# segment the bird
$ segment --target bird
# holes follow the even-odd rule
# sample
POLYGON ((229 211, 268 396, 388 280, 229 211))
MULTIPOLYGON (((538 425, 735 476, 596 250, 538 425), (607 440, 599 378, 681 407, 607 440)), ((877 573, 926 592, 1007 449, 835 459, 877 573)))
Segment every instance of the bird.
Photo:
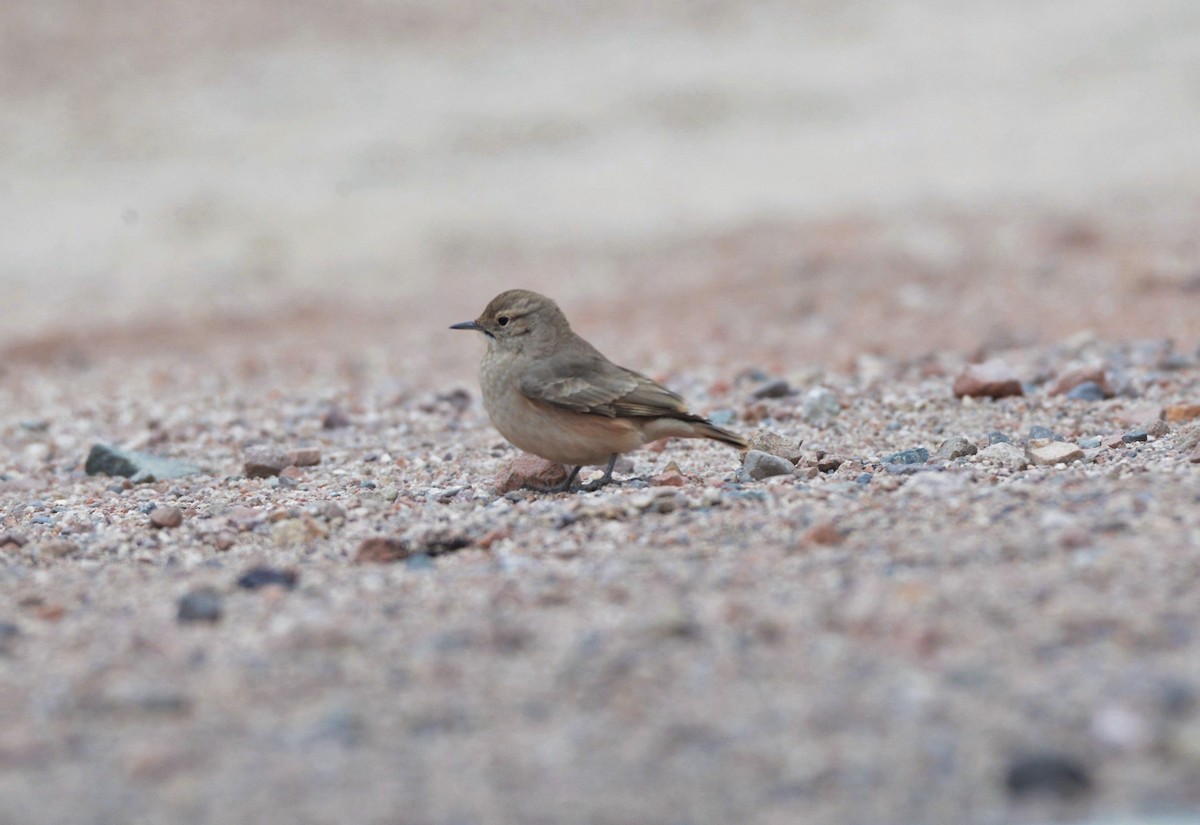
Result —
POLYGON ((510 289, 495 296, 477 319, 454 324, 449 329, 480 331, 488 343, 479 374, 483 404, 494 427, 514 446, 545 459, 573 467, 564 483, 550 492, 568 492, 583 466, 606 465, 602 478, 579 488, 590 492, 610 483, 618 455, 667 437, 708 438, 745 450, 747 440, 690 411, 681 397, 645 375, 613 363, 572 329, 565 315, 552 298, 524 289, 510 289))

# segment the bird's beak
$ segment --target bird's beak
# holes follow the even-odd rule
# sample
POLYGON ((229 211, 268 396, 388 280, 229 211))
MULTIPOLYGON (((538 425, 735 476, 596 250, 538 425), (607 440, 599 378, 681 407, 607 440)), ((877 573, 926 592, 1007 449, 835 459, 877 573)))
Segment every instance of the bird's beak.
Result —
POLYGON ((449 327, 450 329, 457 330, 469 330, 482 331, 482 327, 475 321, 467 321, 463 322, 457 323, 449 327))

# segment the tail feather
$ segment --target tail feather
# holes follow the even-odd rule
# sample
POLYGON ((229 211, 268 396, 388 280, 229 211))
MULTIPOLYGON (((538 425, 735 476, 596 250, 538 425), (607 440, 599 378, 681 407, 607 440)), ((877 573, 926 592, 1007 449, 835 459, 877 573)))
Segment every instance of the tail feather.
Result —
POLYGON ((748 443, 744 438, 737 434, 717 426, 706 420, 693 422, 693 428, 697 435, 722 442, 741 449, 748 448, 748 443))

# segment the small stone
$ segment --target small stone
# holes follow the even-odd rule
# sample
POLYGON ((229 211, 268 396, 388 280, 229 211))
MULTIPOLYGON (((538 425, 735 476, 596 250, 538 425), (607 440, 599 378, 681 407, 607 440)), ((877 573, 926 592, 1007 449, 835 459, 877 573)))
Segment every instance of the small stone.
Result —
POLYGON ((1000 398, 1023 395, 1024 391, 1020 380, 1006 363, 998 359, 993 359, 982 363, 970 365, 957 377, 953 385, 953 394, 957 397, 981 397, 1000 398))
POLYGON ((1050 466, 1083 460, 1085 456, 1084 451, 1074 444, 1046 439, 1033 439, 1028 443, 1026 452, 1029 459, 1034 465, 1050 466))
POLYGON ((1081 439, 1078 443, 1081 448, 1090 449, 1099 448, 1102 444, 1100 437, 1091 437, 1089 438, 1081 439))
POLYGON ((979 450, 970 440, 963 436, 956 436, 947 439, 940 445, 935 455, 938 458, 949 460, 976 454, 979 450))
POLYGON ((285 547, 303 545, 320 538, 328 537, 328 529, 323 525, 310 517, 305 516, 301 518, 287 518, 272 524, 270 532, 272 540, 277 546, 285 547))
POLYGON ((1050 395, 1064 395, 1079 400, 1101 400, 1112 397, 1115 393, 1108 380, 1104 367, 1100 365, 1084 365, 1076 364, 1066 368, 1057 375, 1050 389, 1050 395), (1085 385, 1091 388, 1081 394, 1089 397, 1079 397, 1078 393, 1085 385))
POLYGON ((295 571, 275 568, 264 566, 260 566, 251 569, 241 576, 237 581, 238 586, 245 589, 254 590, 273 585, 281 586, 289 590, 293 589, 297 582, 297 575, 295 571))
POLYGON ((1191 463, 1200 463, 1200 445, 1193 451, 1188 460, 1191 463))
POLYGON ((820 454, 816 461, 816 467, 819 472, 824 473, 831 473, 835 471, 844 464, 848 462, 849 458, 845 456, 836 454, 820 454))
POLYGON ((662 472, 652 477, 650 481, 653 486, 683 487, 687 481, 677 465, 672 460, 662 472))
POLYGON ((846 534, 832 522, 822 522, 809 529, 802 538, 802 543, 828 546, 839 545, 845 540, 846 534))
POLYGON ((1148 437, 1158 438, 1162 438, 1170 433, 1170 427, 1163 419, 1154 419, 1137 429, 1139 429, 1147 433, 1148 437))
POLYGON ((183 518, 183 512, 179 507, 171 506, 165 507, 156 507, 150 512, 148 517, 151 524, 156 527, 163 528, 173 528, 178 527, 182 524, 183 518))
POLYGON ((233 547, 236 542, 236 538, 233 533, 226 531, 221 531, 212 539, 212 543, 215 550, 219 552, 224 552, 233 547))
POLYGON ((568 469, 563 465, 526 453, 517 455, 496 477, 495 492, 500 495, 524 488, 540 491, 547 491, 562 485, 568 477, 568 469))
POLYGON ((333 407, 328 410, 322 415, 321 424, 323 429, 329 430, 347 427, 352 423, 349 417, 339 408, 333 407))
POLYGON ((1028 435, 1028 440, 1043 440, 1064 441, 1064 437, 1049 428, 1039 425, 1035 425, 1030 428, 1028 435))
POLYGON ((144 483, 167 479, 179 478, 203 472, 199 467, 185 462, 136 451, 124 450, 109 445, 97 444, 91 448, 85 463, 85 472, 90 475, 102 474, 130 478, 137 483, 144 483))
POLYGON ((51 539, 35 544, 33 547, 34 555, 52 558, 63 558, 74 555, 78 552, 79 548, 75 543, 64 539, 51 539))
POLYGON ((378 536, 365 539, 360 544, 354 559, 356 563, 388 563, 403 560, 410 556, 410 549, 407 543, 398 537, 390 536, 378 536))
POLYGON ((1190 421, 1200 417, 1200 403, 1196 404, 1187 404, 1171 405, 1167 407, 1164 412, 1166 421, 1171 422, 1181 422, 1190 421))
POLYGON ((980 459, 1019 470, 1025 469, 1028 465, 1028 460, 1024 452, 1014 445, 1008 442, 998 442, 988 446, 978 454, 980 459))
POLYGON ((752 393, 752 397, 756 399, 776 399, 786 397, 794 392, 786 380, 779 379, 777 380, 769 381, 758 388, 752 393))
POLYGON ((320 464, 322 457, 320 449, 315 447, 296 448, 289 452, 289 462, 292 466, 299 467, 315 466, 320 464))
POLYGON ((836 394, 831 390, 821 386, 811 388, 803 397, 801 417, 806 423, 813 425, 826 422, 836 417, 841 410, 841 405, 836 394))
POLYGON ((1011 443, 1011 439, 1005 433, 998 431, 993 431, 989 433, 989 445, 1000 443, 1011 443))
POLYGON ((1140 427, 1152 421, 1163 417, 1164 409, 1160 404, 1148 402, 1133 405, 1114 413, 1114 418, 1119 424, 1130 427, 1140 427))
POLYGON ((1009 763, 1005 777, 1005 786, 1009 794, 1014 797, 1038 796, 1065 799, 1074 799, 1091 791, 1092 783, 1089 770, 1077 759, 1068 755, 1051 753, 1041 753, 1021 756, 1014 759, 1009 763))
POLYGON ((199 588, 188 593, 181 598, 178 604, 177 621, 182 623, 197 622, 216 622, 222 617, 222 603, 221 596, 213 588, 199 588))
POLYGON ((1098 383, 1089 381, 1076 385, 1064 395, 1071 400, 1090 402, 1100 401, 1105 399, 1111 397, 1111 393, 1106 393, 1102 386, 1098 383))
POLYGON ((761 480, 769 477, 794 474, 795 466, 788 460, 760 450, 748 450, 743 460, 743 465, 739 472, 739 479, 743 481, 752 480, 761 480))
POLYGON ((25 545, 27 541, 23 535, 13 532, 4 532, 0 534, 0 550, 7 550, 18 549, 25 545))
POLYGON ((919 447, 898 452, 890 455, 884 458, 884 463, 889 464, 912 465, 923 464, 927 462, 930 454, 927 448, 919 447))
POLYGON ((1143 430, 1133 430, 1122 435, 1122 441, 1127 444, 1137 442, 1144 442, 1148 440, 1148 434, 1143 430))
POLYGON ((802 441, 784 436, 767 430, 759 430, 751 435, 749 439, 749 449, 756 450, 786 459, 794 465, 802 458, 802 441))
POLYGON ((708 419, 710 423, 724 427, 734 424, 737 420, 737 415, 735 411, 727 409, 713 411, 709 414, 708 419))
POLYGON ((248 447, 243 454, 245 476, 253 478, 264 478, 276 476, 285 468, 291 464, 291 459, 288 453, 280 448, 266 445, 248 447))

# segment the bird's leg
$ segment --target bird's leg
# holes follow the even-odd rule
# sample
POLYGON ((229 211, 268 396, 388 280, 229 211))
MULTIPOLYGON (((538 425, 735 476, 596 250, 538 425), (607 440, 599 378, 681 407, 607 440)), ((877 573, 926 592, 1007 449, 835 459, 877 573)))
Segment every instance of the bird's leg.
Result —
POLYGON ((581 491, 590 492, 599 489, 612 481, 612 474, 618 454, 614 453, 611 456, 604 474, 601 478, 580 487, 581 491))
POLYGON ((561 492, 569 492, 572 484, 582 468, 582 465, 573 467, 573 468, 564 483, 558 486, 549 489, 548 492, 558 493, 561 492))

